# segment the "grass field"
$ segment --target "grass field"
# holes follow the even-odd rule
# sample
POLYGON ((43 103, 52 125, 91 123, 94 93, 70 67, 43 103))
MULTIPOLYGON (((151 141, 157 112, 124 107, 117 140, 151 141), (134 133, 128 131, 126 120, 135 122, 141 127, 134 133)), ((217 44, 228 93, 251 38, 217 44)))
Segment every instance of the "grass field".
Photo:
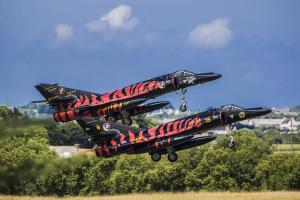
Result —
MULTIPOLYGON (((292 150, 291 148, 291 144, 274 144, 275 150, 275 152, 289 153, 293 152, 290 150, 292 150)), ((300 153, 300 144, 293 144, 293 147, 294 153, 300 153)))
POLYGON ((239 199, 246 200, 300 200, 300 192, 264 192, 242 193, 216 192, 201 192, 197 193, 193 192, 188 192, 186 193, 162 193, 140 194, 134 194, 114 196, 106 196, 84 197, 66 197, 62 198, 52 197, 32 197, 26 196, 28 197, 20 196, 21 197, 13 196, 0 196, 0 200, 56 200, 60 199, 69 200, 87 200, 85 199, 92 200, 141 200, 139 199, 146 200, 228 200, 226 199, 233 200, 241 200, 239 199))

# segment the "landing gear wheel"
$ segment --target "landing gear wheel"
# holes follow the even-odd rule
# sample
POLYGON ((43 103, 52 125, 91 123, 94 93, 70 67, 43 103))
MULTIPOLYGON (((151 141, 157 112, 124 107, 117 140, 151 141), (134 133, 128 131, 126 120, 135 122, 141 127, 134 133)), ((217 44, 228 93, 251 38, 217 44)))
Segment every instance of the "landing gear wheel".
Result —
POLYGON ((113 116, 108 116, 107 119, 108 122, 111 123, 115 123, 116 121, 115 117, 113 116))
POLYGON ((178 157, 178 155, 174 152, 168 154, 168 159, 170 162, 174 162, 177 161, 178 157))
POLYGON ((181 112, 185 112, 187 109, 187 108, 186 104, 184 104, 180 106, 180 110, 181 112))
POLYGON ((160 161, 161 157, 161 154, 156 152, 151 154, 150 154, 152 161, 156 162, 160 161))
POLYGON ((230 141, 228 145, 229 148, 233 148, 235 146, 233 132, 234 125, 233 124, 229 124, 228 129, 229 129, 229 133, 230 141))
POLYGON ((129 113, 125 110, 123 110, 119 113, 121 113, 122 119, 122 123, 128 125, 132 125, 132 120, 129 113))
POLYGON ((181 100, 182 104, 181 103, 180 110, 181 112, 185 112, 187 109, 185 97, 185 93, 187 92, 187 89, 182 89, 181 88, 180 93, 176 93, 181 96, 181 100))
POLYGON ((234 148, 235 144, 234 141, 230 141, 228 145, 229 148, 234 148))
POLYGON ((130 117, 126 117, 122 119, 122 123, 126 125, 132 125, 132 121, 133 122, 131 118, 130 117))

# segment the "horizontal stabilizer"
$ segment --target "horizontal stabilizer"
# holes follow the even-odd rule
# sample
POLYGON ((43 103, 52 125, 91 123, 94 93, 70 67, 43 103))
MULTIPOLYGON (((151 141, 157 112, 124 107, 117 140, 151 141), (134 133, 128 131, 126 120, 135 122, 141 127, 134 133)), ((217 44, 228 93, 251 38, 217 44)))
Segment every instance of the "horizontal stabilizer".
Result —
POLYGON ((107 133, 112 134, 112 133, 108 131, 114 131, 116 130, 122 132, 126 132, 130 130, 130 131, 135 132, 142 130, 144 129, 142 129, 134 128, 126 125, 115 123, 110 123, 104 120, 103 120, 96 118, 86 117, 77 120, 78 124, 83 128, 88 135, 100 137, 104 136, 103 133, 107 133))

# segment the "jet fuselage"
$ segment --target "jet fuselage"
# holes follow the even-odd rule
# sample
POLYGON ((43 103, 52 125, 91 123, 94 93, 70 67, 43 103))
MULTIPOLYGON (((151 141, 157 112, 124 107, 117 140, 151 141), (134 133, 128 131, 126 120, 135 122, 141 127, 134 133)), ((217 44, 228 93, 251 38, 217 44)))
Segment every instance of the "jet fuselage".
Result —
MULTIPOLYGON (((118 136, 112 139, 105 140, 104 143, 99 142, 95 153, 100 157, 109 157, 123 153, 136 154, 148 152, 150 153, 160 151, 165 151, 166 148, 171 147, 181 150, 195 146, 208 142, 214 139, 216 137, 206 137, 204 140, 199 137, 199 134, 219 126, 224 126, 235 122, 244 120, 267 114, 271 110, 264 108, 254 108, 246 109, 235 106, 228 107, 224 106, 224 107, 214 109, 204 112, 195 114, 190 116, 144 130, 136 131, 130 129, 120 130, 118 136)), ((107 127, 107 124, 99 124, 99 137, 101 137, 101 127, 107 127)))
POLYGON ((129 114, 132 113, 139 114, 152 111, 160 108, 166 105, 164 101, 159 104, 153 105, 148 105, 145 111, 145 107, 136 109, 137 106, 148 99, 157 97, 180 89, 214 80, 220 78, 221 74, 213 73, 196 74, 185 71, 178 71, 176 72, 161 76, 131 85, 108 93, 102 94, 93 93, 59 86, 56 84, 52 85, 48 84, 40 84, 36 86, 39 91, 45 98, 49 105, 53 107, 55 111, 54 116, 55 121, 60 122, 65 122, 80 118, 81 117, 95 117, 118 114, 123 110, 127 110, 129 114))

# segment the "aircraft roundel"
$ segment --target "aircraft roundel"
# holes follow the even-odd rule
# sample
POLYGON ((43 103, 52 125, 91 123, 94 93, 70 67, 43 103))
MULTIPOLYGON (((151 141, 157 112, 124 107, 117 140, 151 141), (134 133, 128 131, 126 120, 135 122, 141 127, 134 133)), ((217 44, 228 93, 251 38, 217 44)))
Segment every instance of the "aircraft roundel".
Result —
POLYGON ((105 131, 109 131, 111 127, 112 126, 108 123, 104 123, 103 126, 103 130, 105 131))
POLYGON ((245 112, 240 112, 239 115, 240 118, 244 118, 245 116, 245 112))
POLYGON ((161 89, 165 88, 166 84, 164 81, 161 81, 159 84, 159 88, 161 89))

